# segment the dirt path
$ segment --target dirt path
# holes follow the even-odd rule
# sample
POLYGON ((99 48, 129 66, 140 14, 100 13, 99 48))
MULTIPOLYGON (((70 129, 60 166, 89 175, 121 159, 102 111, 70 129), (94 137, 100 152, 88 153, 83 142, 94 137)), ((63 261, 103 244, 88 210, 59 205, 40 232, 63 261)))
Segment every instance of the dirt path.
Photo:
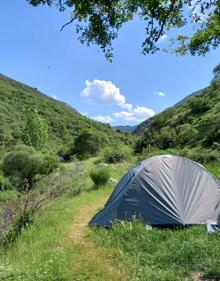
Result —
POLYGON ((113 254, 104 249, 99 248, 89 239, 88 234, 89 230, 88 223, 93 215, 103 206, 108 197, 104 196, 97 199, 87 206, 83 206, 79 211, 79 215, 76 217, 71 229, 70 235, 69 239, 78 246, 78 254, 79 256, 77 260, 74 264, 73 273, 74 271, 74 277, 73 281, 79 281, 83 280, 94 281, 105 281, 109 280, 114 281, 124 281, 128 280, 127 274, 124 270, 124 268, 120 268, 118 264, 115 262, 113 254))
POLYGON ((88 228, 88 224, 91 218, 98 210, 98 209, 102 207, 107 200, 107 197, 103 197, 103 198, 97 200, 90 205, 88 206, 83 206, 83 208, 79 210, 79 214, 76 218, 72 226, 72 231, 71 229, 70 238, 75 241, 73 242, 78 242, 82 241, 86 234, 86 232, 88 228))

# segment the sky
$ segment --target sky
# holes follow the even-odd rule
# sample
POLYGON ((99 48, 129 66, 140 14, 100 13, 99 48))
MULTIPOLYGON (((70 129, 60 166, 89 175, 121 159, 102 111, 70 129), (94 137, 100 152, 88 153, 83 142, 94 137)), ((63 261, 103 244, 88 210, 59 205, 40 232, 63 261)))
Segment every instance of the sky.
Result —
MULTIPOLYGON (((60 27, 69 20, 71 10, 60 13, 57 9, 44 6, 35 8, 31 6, 24 0, 0 0, 0 73, 38 89, 49 96, 67 103, 83 114, 98 121, 111 123, 113 125, 134 125, 173 105, 188 95, 209 85, 212 78, 212 70, 220 61, 220 49, 212 51, 204 57, 192 56, 179 57, 161 52, 153 55, 142 55, 141 43, 144 39, 144 23, 137 19, 125 25, 120 32, 118 37, 114 43, 114 56, 112 64, 107 61, 98 46, 84 46, 79 41, 73 25, 69 25, 60 33, 60 27)), ((164 46, 172 35, 170 31, 161 41, 160 46, 164 46)))

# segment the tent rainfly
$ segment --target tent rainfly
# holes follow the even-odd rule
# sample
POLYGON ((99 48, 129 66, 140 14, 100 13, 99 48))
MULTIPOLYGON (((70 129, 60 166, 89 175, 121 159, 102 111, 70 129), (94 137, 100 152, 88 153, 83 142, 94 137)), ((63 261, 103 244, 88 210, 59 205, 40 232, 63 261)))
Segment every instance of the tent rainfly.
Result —
POLYGON ((115 220, 132 220, 134 217, 139 218, 146 224, 154 226, 167 225, 165 226, 178 225, 182 226, 211 223, 220 224, 220 182, 201 165, 184 157, 169 155, 161 155, 150 157, 139 163, 128 171, 122 178, 110 196, 103 209, 92 218, 89 225, 111 227, 115 220))

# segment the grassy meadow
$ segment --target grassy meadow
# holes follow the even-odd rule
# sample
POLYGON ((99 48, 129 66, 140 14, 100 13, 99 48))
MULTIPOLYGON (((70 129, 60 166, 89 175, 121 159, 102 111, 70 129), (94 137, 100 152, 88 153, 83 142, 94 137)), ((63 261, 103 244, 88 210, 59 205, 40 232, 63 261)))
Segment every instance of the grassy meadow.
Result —
MULTIPOLYGON (((220 280, 220 257, 219 234, 208 236, 205 226, 201 226, 178 230, 152 229, 146 227, 138 221, 116 225, 111 229, 97 228, 85 229, 85 234, 79 242, 70 234, 81 227, 77 223, 77 219, 84 215, 90 218, 101 208, 115 186, 108 183, 96 189, 89 176, 89 172, 94 168, 98 158, 92 158, 82 162, 81 167, 85 172, 84 181, 84 187, 79 195, 75 196, 70 195, 61 197, 36 217, 33 224, 21 234, 16 242, 6 249, 0 248, 0 280, 45 281, 98 280, 102 281, 107 280, 150 280, 167 281, 204 280, 195 278, 200 274, 211 280, 220 280)), ((108 166, 111 176, 119 179, 133 163, 127 163, 126 165, 112 164, 108 166)), ((213 165, 206 165, 216 176, 220 176, 220 168, 213 165)), ((74 163, 64 164, 67 170, 71 171, 74 163)))

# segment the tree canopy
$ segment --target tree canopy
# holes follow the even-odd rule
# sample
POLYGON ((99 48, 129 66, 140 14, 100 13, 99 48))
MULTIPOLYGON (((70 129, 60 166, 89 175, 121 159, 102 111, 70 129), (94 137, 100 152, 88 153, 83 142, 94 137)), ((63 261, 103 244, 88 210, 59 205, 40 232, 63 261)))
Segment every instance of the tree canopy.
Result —
POLYGON ((61 29, 61 30, 67 25, 74 22, 81 42, 88 45, 95 44, 99 45, 103 51, 107 59, 111 60, 113 55, 112 41, 118 36, 119 29, 127 22, 132 20, 135 16, 139 16, 141 20, 145 21, 146 27, 145 29, 146 33, 142 46, 144 54, 155 53, 161 49, 158 43, 168 30, 176 28, 181 28, 188 24, 192 26, 193 31, 191 35, 181 34, 170 40, 171 46, 166 50, 182 55, 188 53, 193 54, 204 55, 212 48, 217 48, 220 43, 220 0, 149 0, 93 0, 89 1, 85 0, 25 0, 34 6, 45 4, 49 6, 56 6, 61 12, 68 8, 72 8, 71 19, 61 29))

